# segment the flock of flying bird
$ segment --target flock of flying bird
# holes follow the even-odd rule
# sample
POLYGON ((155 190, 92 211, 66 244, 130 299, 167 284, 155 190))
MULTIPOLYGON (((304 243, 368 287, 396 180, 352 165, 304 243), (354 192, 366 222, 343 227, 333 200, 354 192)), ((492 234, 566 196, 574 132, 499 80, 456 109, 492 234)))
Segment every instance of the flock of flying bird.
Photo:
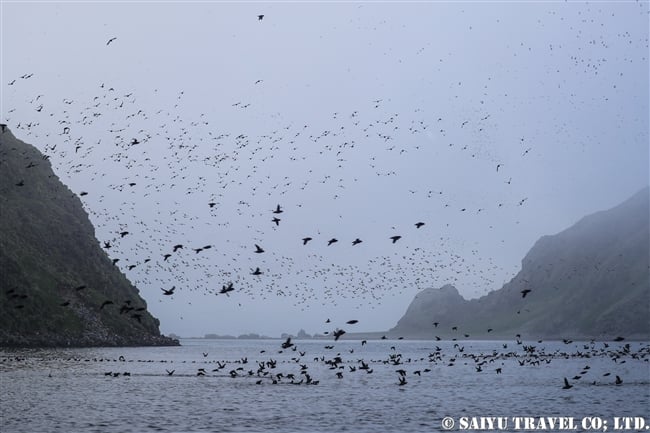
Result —
MULTIPOLYGON (((490 124, 489 112, 460 123, 416 109, 411 113, 392 113, 390 101, 372 100, 368 108, 332 113, 325 126, 289 123, 257 136, 217 130, 204 112, 191 120, 183 116, 185 91, 177 93, 173 107, 154 109, 138 102, 156 95, 139 95, 102 83, 89 99, 53 101, 43 94, 34 94, 28 102, 31 112, 11 128, 36 139, 35 143, 59 170, 79 184, 86 182, 107 187, 78 192, 103 239, 100 244, 138 287, 161 289, 162 296, 173 297, 184 291, 229 297, 238 292, 251 298, 287 297, 304 308, 316 302, 336 304, 355 298, 366 307, 411 286, 422 288, 435 285, 443 274, 446 281, 474 275, 476 286, 491 286, 505 271, 486 258, 482 268, 459 255, 444 229, 462 214, 478 218, 485 214, 525 206, 527 199, 504 192, 502 202, 471 204, 422 180, 415 189, 399 187, 401 196, 424 202, 438 215, 435 234, 397 251, 389 251, 373 238, 372 248, 381 254, 368 257, 364 264, 333 263, 332 255, 321 248, 345 242, 356 250, 339 254, 355 255, 368 236, 322 236, 322 230, 291 217, 304 217, 306 208, 326 209, 336 223, 323 224, 330 228, 352 224, 343 217, 344 211, 331 208, 348 199, 346 191, 358 184, 390 185, 391 179, 405 174, 390 166, 395 158, 424 158, 432 146, 441 154, 448 153, 487 164, 505 191, 514 183, 504 164, 484 146, 457 145, 458 131, 471 129, 479 137, 490 124), (288 223, 297 225, 288 232, 312 231, 285 243, 304 246, 308 254, 298 259, 267 247, 266 237, 277 240, 288 223), (219 247, 202 241, 210 231, 226 238, 219 247), (278 204, 269 211, 260 211, 260 206, 284 196, 292 206, 278 204), (255 235, 241 241, 243 232, 255 235)), ((466 354, 458 343, 453 354, 445 354, 440 347, 421 359, 406 359, 394 350, 384 359, 349 361, 340 354, 313 358, 335 372, 337 378, 356 372, 373 373, 372 364, 397 367, 398 385, 406 385, 409 376, 427 374, 431 367, 416 368, 409 372, 403 367, 421 363, 452 366, 459 362, 471 363, 479 373, 490 364, 514 358, 522 365, 549 363, 556 357, 608 356, 615 362, 629 357, 647 362, 650 355, 647 346, 634 353, 628 344, 618 349, 596 348, 594 341, 582 351, 548 353, 524 344, 525 357, 516 353, 466 354)), ((271 358, 246 369, 247 359, 217 361, 212 373, 218 373, 232 363, 241 364, 229 371, 230 377, 254 376, 258 382, 318 385, 302 359, 305 355, 289 337, 281 345, 281 350, 300 353, 289 360, 299 367, 297 372, 273 372, 278 363, 271 358)), ((412 231, 394 229, 384 236, 387 246, 400 246, 433 225, 416 219, 407 223, 412 231)), ((255 99, 231 103, 234 116, 255 108, 255 99)), ((140 320, 144 308, 124 303, 119 311, 140 320)), ((530 158, 532 148, 523 137, 515 145, 521 159, 530 158)), ((34 74, 27 73, 7 83, 11 86, 24 85, 34 74)), ((590 372, 588 365, 571 380, 579 380, 590 372)), ((338 328, 331 333, 336 342, 346 331, 338 328)), ((210 375, 205 366, 197 369, 196 376, 210 375)), ((110 37, 105 44, 114 48, 118 37, 110 37)), ((30 180, 16 178, 17 189, 30 180)), ((471 248, 471 254, 481 261, 479 251, 471 248)), ((520 294, 525 298, 532 290, 524 289, 520 294)), ((114 304, 107 299, 100 308, 114 304)), ((264 86, 261 78, 252 86, 264 86)), ((565 389, 573 387, 565 377, 565 389)), ((617 375, 615 384, 624 382, 617 375)))
MULTIPOLYGON (((373 120, 368 120, 372 112, 333 113, 328 127, 320 131, 307 124, 298 127, 291 123, 259 137, 215 131, 205 113, 190 121, 181 117, 185 92, 179 92, 173 109, 153 111, 139 104, 135 92, 122 93, 103 82, 89 102, 64 99, 62 107, 39 93, 30 100, 35 120, 22 121, 11 128, 36 138, 35 142, 60 171, 87 184, 105 185, 108 189, 78 192, 96 228, 103 247, 134 284, 143 289, 176 287, 175 295, 187 291, 206 295, 223 293, 219 288, 213 289, 215 279, 222 279, 247 297, 262 300, 284 296, 303 309, 316 302, 337 305, 342 301, 356 300, 360 308, 401 293, 408 287, 428 288, 442 281, 470 280, 478 288, 492 287, 505 270, 472 248, 472 263, 457 252, 457 246, 445 230, 460 213, 488 214, 488 209, 459 203, 460 197, 430 188, 404 191, 411 202, 429 200, 431 211, 442 214, 448 221, 427 234, 413 236, 401 249, 390 252, 375 241, 365 251, 337 252, 309 249, 303 257, 292 256, 295 249, 280 232, 295 233, 299 225, 305 228, 306 213, 325 209, 347 233, 355 223, 342 215, 350 210, 335 207, 337 202, 348 199, 345 192, 357 183, 375 183, 371 176, 390 179, 399 173, 387 166, 392 158, 416 157, 429 146, 438 146, 425 136, 433 128, 420 108, 413 111, 420 117, 404 121, 399 113, 387 114, 382 99, 372 101, 373 120), (274 208, 270 220, 254 207, 285 196, 291 204, 274 208), (244 232, 253 233, 254 254, 266 253, 259 263, 245 253, 248 246, 242 242, 244 232), (179 247, 210 237, 221 244, 193 244, 191 256, 179 247), (361 157, 367 160, 364 168, 351 163, 361 157), (281 248, 267 249, 268 237, 281 248)), ((484 158, 486 164, 493 164, 492 157, 483 149, 449 143, 446 151, 467 154, 467 158, 484 158)), ((527 198, 511 198, 495 205, 492 211, 523 206, 527 198)), ((311 246, 325 229, 316 227, 306 228, 313 233, 301 236, 303 246, 311 246)), ((386 237, 391 244, 405 243, 407 234, 392 227, 386 237)), ((452 124, 439 116, 435 126, 442 141, 452 124)), ((368 243, 367 235, 351 237, 348 242, 355 247, 368 243)), ((326 246, 344 242, 340 235, 322 239, 326 246)), ((484 129, 490 115, 477 119, 476 131, 484 129)), ((494 164, 494 175, 505 176, 503 163, 494 164)), ((244 110, 249 102, 232 104, 235 110, 244 110)), ((426 231, 425 222, 415 220, 415 228, 426 231)), ((500 180, 506 190, 513 178, 509 177, 500 180)), ((331 220, 322 224, 331 229, 331 220)), ((116 37, 107 41, 113 47, 116 37)))
MULTIPOLYGON (((459 342, 445 342, 424 353, 422 348, 415 352, 410 348, 406 348, 408 355, 398 350, 401 341, 369 342, 375 347, 368 351, 363 348, 369 344, 366 340, 345 342, 340 346, 328 343, 318 350, 314 341, 295 341, 290 336, 280 342, 274 351, 265 349, 259 351, 260 359, 249 361, 249 356, 217 358, 204 351, 200 359, 135 359, 102 357, 85 358, 70 355, 64 359, 59 359, 60 355, 53 355, 56 359, 40 359, 41 363, 47 361, 82 363, 102 363, 116 367, 108 371, 103 371, 103 375, 114 378, 144 375, 159 375, 188 377, 247 378, 257 385, 318 385, 322 380, 343 379, 347 376, 376 374, 383 381, 389 380, 391 372, 396 374, 396 385, 405 386, 412 380, 419 382, 426 381, 427 376, 437 377, 441 368, 461 368, 466 375, 472 373, 501 375, 510 368, 524 367, 533 369, 547 366, 559 360, 584 360, 584 366, 578 367, 578 372, 570 378, 565 377, 561 388, 567 390, 578 384, 582 386, 624 385, 624 379, 607 367, 608 359, 617 368, 629 363, 647 364, 650 360, 650 346, 644 343, 626 343, 622 337, 612 343, 591 341, 582 343, 564 340, 565 350, 556 345, 544 346, 541 340, 534 344, 523 342, 518 335, 513 349, 508 342, 501 342, 502 350, 493 349, 485 352, 480 349, 468 349, 459 342), (133 362, 142 363, 160 363, 169 365, 164 372, 149 368, 127 371, 123 368, 133 362), (389 352, 383 357, 380 348, 384 348, 389 352), (591 367, 590 362, 595 362, 596 367, 591 367)), ((9 365, 24 362, 27 358, 19 356, 0 358, 0 365, 9 365)), ((338 329, 333 333, 335 343, 345 332, 338 329)), ((634 378, 633 383, 639 384, 648 383, 634 378)), ((351 320, 346 324, 355 324, 357 320, 351 320)))

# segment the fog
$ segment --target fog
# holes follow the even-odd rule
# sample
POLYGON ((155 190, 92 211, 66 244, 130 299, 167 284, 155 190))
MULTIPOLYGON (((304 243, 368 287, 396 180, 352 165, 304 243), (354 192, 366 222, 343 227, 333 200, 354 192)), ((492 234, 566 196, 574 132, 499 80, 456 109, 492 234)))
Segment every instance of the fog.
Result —
POLYGON ((418 290, 452 283, 468 299, 496 290, 515 275, 525 254, 539 237, 560 232, 587 214, 614 206, 648 184, 648 3, 636 2, 458 2, 277 2, 1 3, 1 117, 15 135, 49 155, 56 174, 80 197, 95 227, 98 242, 112 244, 106 251, 140 291, 153 315, 161 319, 161 332, 189 336, 215 334, 324 332, 353 318, 360 321, 347 331, 384 331, 395 325, 418 290), (232 281, 235 291, 219 294, 232 281))

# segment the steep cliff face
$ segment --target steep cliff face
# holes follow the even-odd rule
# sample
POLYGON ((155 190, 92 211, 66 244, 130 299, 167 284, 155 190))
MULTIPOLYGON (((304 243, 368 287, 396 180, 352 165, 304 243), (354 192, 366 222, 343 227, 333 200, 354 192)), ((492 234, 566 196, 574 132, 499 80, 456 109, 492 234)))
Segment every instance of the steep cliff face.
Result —
POLYGON ((0 134, 0 346, 15 346, 171 345, 178 342, 162 336, 159 331, 159 322, 146 311, 146 303, 101 248, 95 237, 93 228, 79 198, 60 182, 52 170, 50 162, 35 148, 15 138, 8 128, 0 134))
POLYGON ((541 237, 522 261, 522 269, 515 278, 500 289, 478 299, 464 301, 453 288, 431 289, 419 293, 391 333, 423 337, 439 336, 458 337, 466 333, 474 337, 525 335, 548 338, 607 338, 621 335, 636 338, 650 338, 650 232, 649 188, 645 188, 623 203, 614 208, 587 216, 570 228, 556 235, 541 237), (433 327, 432 322, 439 322, 438 328, 433 327), (457 326, 459 330, 452 332, 452 326, 457 326))

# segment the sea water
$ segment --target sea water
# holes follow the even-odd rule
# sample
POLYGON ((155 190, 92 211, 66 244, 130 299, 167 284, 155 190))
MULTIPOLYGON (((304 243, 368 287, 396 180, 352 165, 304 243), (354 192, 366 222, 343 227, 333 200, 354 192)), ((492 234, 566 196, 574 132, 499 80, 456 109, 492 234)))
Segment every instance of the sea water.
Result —
POLYGON ((224 340, 184 339, 178 347, 110 348, 15 350, 0 350, 0 432, 326 432, 391 432, 488 431, 558 430, 589 431, 646 431, 640 420, 650 425, 650 345, 646 342, 568 342, 462 341, 373 341, 293 340, 293 345, 282 349, 283 340, 224 340), (563 390, 565 377, 572 387, 563 390))

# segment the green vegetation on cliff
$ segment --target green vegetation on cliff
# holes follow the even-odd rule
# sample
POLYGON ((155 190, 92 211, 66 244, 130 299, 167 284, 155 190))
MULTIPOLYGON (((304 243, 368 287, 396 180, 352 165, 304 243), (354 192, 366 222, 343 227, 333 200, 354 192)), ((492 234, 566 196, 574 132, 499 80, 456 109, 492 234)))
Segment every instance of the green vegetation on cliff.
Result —
POLYGON ((9 129, 3 129, 0 139, 0 346, 67 346, 172 345, 178 342, 160 335, 158 321, 146 309, 146 304, 136 289, 112 262, 99 245, 88 217, 78 197, 59 181, 46 157, 35 148, 15 138, 9 129))

